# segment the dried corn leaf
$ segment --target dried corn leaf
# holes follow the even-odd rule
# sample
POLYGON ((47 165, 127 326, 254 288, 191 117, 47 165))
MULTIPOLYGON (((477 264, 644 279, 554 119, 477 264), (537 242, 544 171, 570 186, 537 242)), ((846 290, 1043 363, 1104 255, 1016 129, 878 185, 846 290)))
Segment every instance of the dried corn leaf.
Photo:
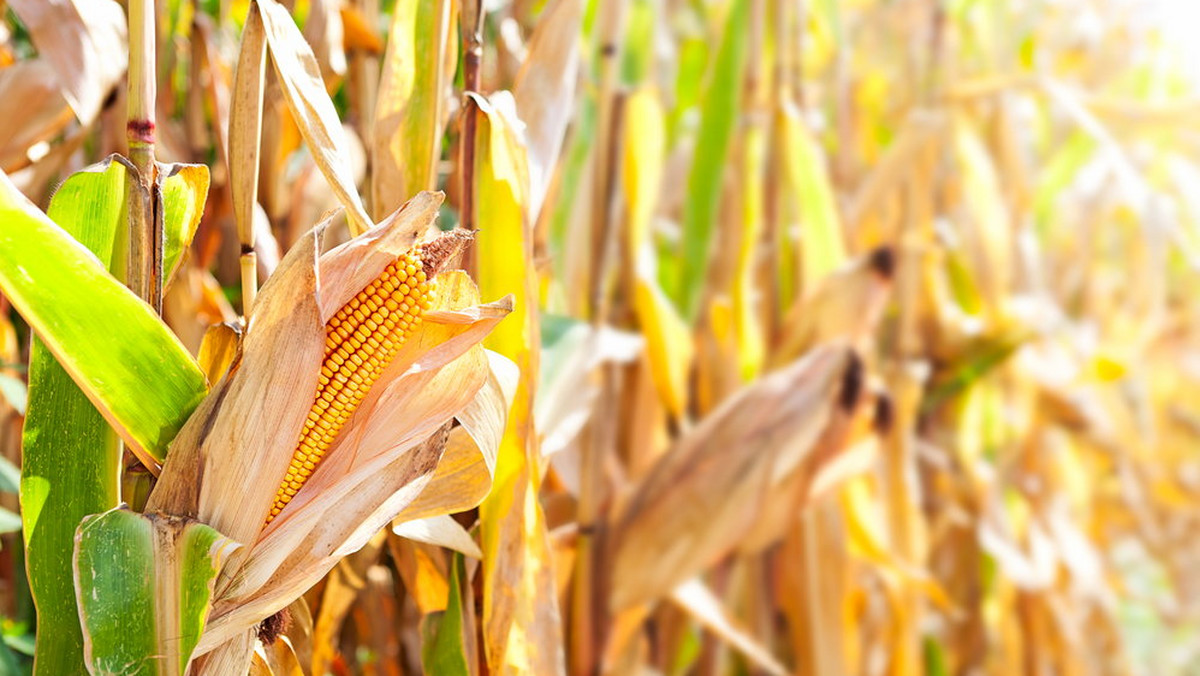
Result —
POLYGON ((120 82, 128 64, 127 29, 125 17, 118 4, 110 2, 89 3, 82 0, 13 0, 10 4, 27 28, 38 51, 52 66, 54 79, 81 123, 87 126, 96 118, 104 101, 115 86, 120 82))
MULTIPOLYGON (((466 530, 449 515, 444 514, 438 516, 396 523, 393 527, 393 531, 396 535, 427 544, 444 547, 476 559, 482 558, 482 553, 478 545, 466 530)), ((436 490, 432 485, 428 490, 436 490)))
POLYGON ((240 51, 233 80, 232 97, 228 113, 229 145, 226 151, 235 222, 240 242, 253 247, 255 241, 255 213, 258 197, 258 186, 263 119, 263 100, 266 70, 266 38, 260 12, 249 12, 242 34, 240 51))
POLYGON ((828 422, 853 361, 851 353, 842 347, 826 347, 734 394, 677 443, 636 489, 614 525, 615 545, 611 582, 611 605, 615 610, 657 599, 688 578, 699 573, 736 548, 747 529, 754 523, 770 494, 767 489, 781 462, 794 466, 802 463, 828 422))
POLYGON ((690 580, 675 588, 671 593, 671 600, 683 608, 703 625, 739 651, 764 672, 778 676, 782 676, 791 673, 769 651, 733 620, 720 601, 707 586, 698 580, 690 580))
POLYGON ((9 173, 27 166, 47 152, 50 143, 71 121, 72 115, 67 103, 55 84, 53 67, 46 61, 36 59, 20 62, 0 70, 0 162, 0 168, 9 173))
POLYGON ((581 0, 557 0, 541 15, 528 44, 528 50, 513 90, 518 114, 525 125, 524 137, 529 169, 529 191, 527 207, 533 221, 537 219, 562 147, 565 132, 574 112, 575 85, 579 68, 579 38, 585 3, 581 0))
POLYGON ((346 212, 352 235, 357 235, 371 229, 373 222, 366 212, 357 191, 347 153, 347 138, 325 86, 315 57, 287 10, 274 0, 258 0, 254 5, 262 20, 267 44, 280 83, 283 96, 313 158, 346 212))
POLYGON ((881 248, 846 265, 825 277, 805 296, 798 299, 789 310, 782 323, 771 354, 772 365, 785 363, 798 357, 814 346, 834 340, 846 340, 859 344, 868 338, 880 319, 891 289, 895 263, 892 250, 881 248))

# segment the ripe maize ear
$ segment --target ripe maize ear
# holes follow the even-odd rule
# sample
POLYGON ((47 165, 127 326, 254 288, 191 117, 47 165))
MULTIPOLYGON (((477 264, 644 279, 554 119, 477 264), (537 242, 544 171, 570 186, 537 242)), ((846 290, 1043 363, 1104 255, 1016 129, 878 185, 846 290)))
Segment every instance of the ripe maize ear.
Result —
POLYGON ((429 309, 433 294, 433 276, 470 236, 456 230, 422 247, 413 248, 388 265, 380 275, 348 302, 327 322, 325 352, 313 404, 304 423, 295 451, 266 520, 269 524, 296 495, 315 469, 370 388, 382 374, 429 309))

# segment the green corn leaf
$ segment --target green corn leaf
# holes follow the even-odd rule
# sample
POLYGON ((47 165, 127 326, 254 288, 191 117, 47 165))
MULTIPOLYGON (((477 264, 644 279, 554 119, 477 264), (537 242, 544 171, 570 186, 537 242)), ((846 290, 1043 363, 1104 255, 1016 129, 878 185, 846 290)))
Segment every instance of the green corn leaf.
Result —
MULTIPOLYGON (((203 394, 203 379, 177 342, 151 312, 105 271, 120 272, 127 229, 126 186, 132 170, 124 163, 111 158, 68 177, 51 201, 48 219, 22 198, 6 180, 0 182, 0 236, 5 254, 0 262, 0 285, 42 336, 51 326, 57 346, 75 360, 71 370, 88 383, 103 383, 92 396, 112 399, 105 407, 131 425, 126 434, 145 443, 160 460, 166 444, 203 394), (119 318, 131 313, 137 318, 129 323, 119 318)), ((121 450, 118 435, 43 342, 35 339, 31 348, 27 418, 23 436, 24 455, 20 487, 30 588, 38 609, 37 674, 84 674, 83 645, 69 560, 76 528, 84 516, 105 511, 118 505, 121 450)), ((176 262, 194 230, 207 188, 207 169, 163 170, 164 226, 168 266, 176 262)))
POLYGON ((703 290, 719 208, 723 173, 732 136, 737 123, 742 89, 741 80, 746 59, 749 5, 748 0, 734 0, 721 45, 715 60, 702 105, 701 120, 695 152, 687 182, 687 198, 684 204, 682 257, 679 274, 668 284, 672 296, 689 320, 695 320, 703 290))
MULTIPOLYGON (((76 607, 70 560, 75 529, 84 516, 114 508, 119 502, 120 439, 41 341, 35 339, 31 348, 27 415, 23 436, 23 457, 20 486, 28 576, 37 611, 36 674, 49 676, 85 674, 82 635, 76 607)), ((106 161, 68 177, 51 201, 50 213, 76 240, 93 252, 110 271, 122 264, 114 254, 120 234, 128 225, 125 204, 126 166, 118 162, 106 161)), ((15 220, 6 218, 0 228, 15 220)))
POLYGON ((29 672, 22 669, 16 654, 4 641, 0 641, 0 674, 16 676, 29 672))
POLYGON ((453 676, 469 676, 470 671, 464 630, 463 589, 465 581, 464 562, 462 553, 455 553, 453 557, 446 610, 442 612, 429 614, 423 625, 422 666, 426 673, 453 676))
POLYGON ((203 630, 215 578, 224 558, 239 546, 206 525, 158 515, 143 515, 119 508, 84 519, 77 532, 73 561, 78 595, 79 613, 88 642, 85 657, 88 669, 93 675, 152 676, 163 674, 182 674, 203 630))
MULTIPOLYGON (((204 376, 185 348, 149 307, 106 271, 106 265, 21 195, 5 175, 0 184, 0 287, 48 348, 135 453, 148 464, 161 463, 166 447, 207 391, 204 376)), ((75 222, 110 216, 112 196, 103 213, 91 214, 95 205, 59 197, 61 206, 75 222)))
POLYGON ((210 180, 208 168, 200 164, 159 165, 158 179, 162 196, 163 230, 163 279, 168 282, 178 269, 185 251, 194 237, 204 211, 210 180))

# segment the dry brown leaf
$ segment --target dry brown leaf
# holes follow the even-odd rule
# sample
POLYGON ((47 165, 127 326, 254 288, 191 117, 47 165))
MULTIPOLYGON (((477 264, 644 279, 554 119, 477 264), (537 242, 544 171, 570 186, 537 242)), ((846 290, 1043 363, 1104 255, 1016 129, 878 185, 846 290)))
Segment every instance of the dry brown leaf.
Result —
POLYGON ((853 261, 823 278, 812 292, 797 300, 789 310, 779 329, 779 333, 770 352, 770 363, 774 366, 792 361, 814 346, 836 340, 844 340, 854 344, 861 344, 869 337, 879 320, 891 289, 896 257, 890 248, 880 248, 853 261))
POLYGON ((786 474, 804 461, 827 424, 849 379, 862 378, 853 353, 844 347, 821 347, 805 358, 736 392, 677 443, 635 490, 622 514, 615 520, 611 607, 617 610, 656 599, 733 551, 758 517, 774 473, 786 474))
POLYGON ((514 90, 518 115, 525 124, 524 135, 529 167, 529 200, 527 206, 531 224, 536 222, 562 147, 565 132, 574 112, 575 85, 579 68, 579 37, 584 8, 584 0, 556 0, 541 16, 529 42, 527 55, 518 74, 514 90))
MULTIPOLYGON (((47 203, 60 178, 71 172, 83 169, 77 153, 89 136, 82 128, 74 133, 69 133, 63 140, 56 144, 45 154, 28 166, 9 175, 13 184, 32 201, 39 204, 47 203)), ((0 149, 0 154, 6 153, 7 149, 0 149)), ((29 148, 40 152, 39 147, 29 148)), ((0 96, 5 96, 1 89, 0 96)))
POLYGON ((359 594, 366 586, 366 570, 379 559, 387 538, 386 532, 380 531, 362 549, 341 560, 326 577, 312 636, 313 650, 310 670, 321 675, 326 672, 331 661, 338 652, 339 639, 344 621, 359 594))
POLYGON ((782 664, 744 628, 739 626, 713 592, 700 581, 693 579, 678 586, 671 593, 671 599, 708 629, 735 648, 751 661, 759 669, 775 676, 783 676, 791 672, 782 664))
POLYGON ((259 12, 252 11, 248 14, 242 34, 240 51, 233 81, 232 98, 228 113, 228 132, 229 146, 226 154, 229 172, 229 186, 232 196, 234 215, 239 241, 244 245, 254 246, 255 242, 255 213, 258 199, 259 157, 262 143, 263 103, 266 68, 266 40, 264 26, 259 12))
MULTIPOLYGON (((567 330, 552 350, 543 350, 542 379, 535 395, 534 420, 541 437, 540 449, 543 457, 551 456, 568 447, 591 417, 599 389, 591 377, 596 369, 605 363, 626 364, 638 359, 644 343, 640 336, 606 327, 597 328, 581 323, 567 330)), ((574 487, 579 482, 563 477, 574 487)))
POLYGON ((884 198, 900 188, 912 165, 915 157, 940 139, 939 132, 946 127, 945 115, 935 112, 917 110, 911 113, 882 157, 868 175, 855 195, 848 212, 846 226, 853 240, 858 235, 862 224, 873 211, 879 209, 884 198))
POLYGON ((240 348, 242 333, 241 325, 231 323, 221 323, 213 325, 205 332, 197 354, 197 360, 206 377, 210 387, 216 384, 223 377, 234 360, 240 348))
POLYGON ((0 169, 10 173, 27 166, 50 151, 49 142, 73 120, 71 110, 55 84, 53 66, 42 58, 19 62, 0 71, 0 169))
POLYGON ((273 0, 259 0, 255 6, 261 16, 272 61, 279 79, 283 96, 314 160, 345 210, 352 234, 357 235, 371 229, 373 221, 366 212, 359 197, 346 151, 347 143, 344 130, 327 91, 314 55, 287 10, 273 0))
POLYGON ((119 4, 112 2, 87 2, 83 0, 12 0, 10 5, 27 28, 39 53, 53 68, 54 78, 81 124, 88 125, 96 118, 105 99, 122 78, 128 65, 127 28, 125 16, 119 4))
POLYGON ((309 10, 303 26, 303 35, 307 43, 312 49, 324 80, 328 82, 336 82, 347 73, 347 61, 345 51, 345 33, 343 21, 344 10, 341 0, 310 0, 309 10))
POLYGON ((478 545, 468 532, 447 513, 423 519, 396 523, 393 527, 393 531, 396 535, 427 544, 444 547, 476 559, 482 559, 482 553, 478 545))
POLYGON ((390 532, 388 540, 389 550, 408 593, 421 615, 444 610, 447 605, 449 593, 449 565, 445 551, 439 547, 405 539, 390 532))

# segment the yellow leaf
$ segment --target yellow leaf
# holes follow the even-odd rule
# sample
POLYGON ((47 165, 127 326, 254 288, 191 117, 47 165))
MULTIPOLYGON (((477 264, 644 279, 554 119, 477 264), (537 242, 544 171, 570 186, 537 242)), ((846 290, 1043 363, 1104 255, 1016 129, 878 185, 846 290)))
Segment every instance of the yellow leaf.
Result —
POLYGON ((655 386, 667 408, 676 419, 682 418, 687 410, 689 398, 689 372, 694 353, 694 347, 689 327, 658 285, 654 276, 641 275, 636 279, 634 305, 646 342, 647 353, 655 386))
POLYGON ((785 107, 780 112, 781 143, 785 153, 783 168, 784 189, 796 195, 799 202, 798 215, 801 232, 801 261, 802 289, 806 293, 815 287, 816 283, 830 272, 844 265, 847 256, 842 227, 831 182, 826 167, 823 151, 795 108, 785 107))
POLYGON ((441 154, 444 88, 448 76, 445 60, 440 56, 449 48, 451 19, 450 4, 447 0, 431 2, 400 0, 394 9, 376 104, 371 152, 374 164, 371 179, 371 201, 375 216, 389 213, 416 191, 434 189, 437 179, 436 164, 441 154))
POLYGON ((765 173, 767 149, 766 130, 761 126, 753 126, 746 130, 742 140, 741 203, 739 238, 732 293, 738 365, 738 372, 743 381, 750 381, 761 372, 765 356, 764 333, 757 306, 756 276, 758 267, 756 255, 763 225, 763 198, 765 191, 765 173))
POLYGON ((516 297, 514 314, 484 342, 489 348, 513 360, 521 374, 498 455, 493 493, 480 505, 480 530, 483 559, 483 632, 486 660, 493 674, 560 674, 564 668, 561 627, 546 523, 538 498, 540 452, 532 418, 533 391, 538 379, 538 322, 530 230, 526 221, 528 174, 523 148, 514 136, 513 125, 502 111, 513 102, 504 94, 489 101, 477 96, 478 109, 476 169, 478 221, 484 229, 477 248, 478 278, 482 293, 502 288, 516 297))
POLYGON ((625 188, 629 222, 628 233, 628 247, 635 257, 643 255, 650 241, 651 227, 660 194, 660 185, 665 157, 665 114, 657 93, 652 88, 642 88, 630 95, 625 104, 623 172, 623 183, 625 188))

